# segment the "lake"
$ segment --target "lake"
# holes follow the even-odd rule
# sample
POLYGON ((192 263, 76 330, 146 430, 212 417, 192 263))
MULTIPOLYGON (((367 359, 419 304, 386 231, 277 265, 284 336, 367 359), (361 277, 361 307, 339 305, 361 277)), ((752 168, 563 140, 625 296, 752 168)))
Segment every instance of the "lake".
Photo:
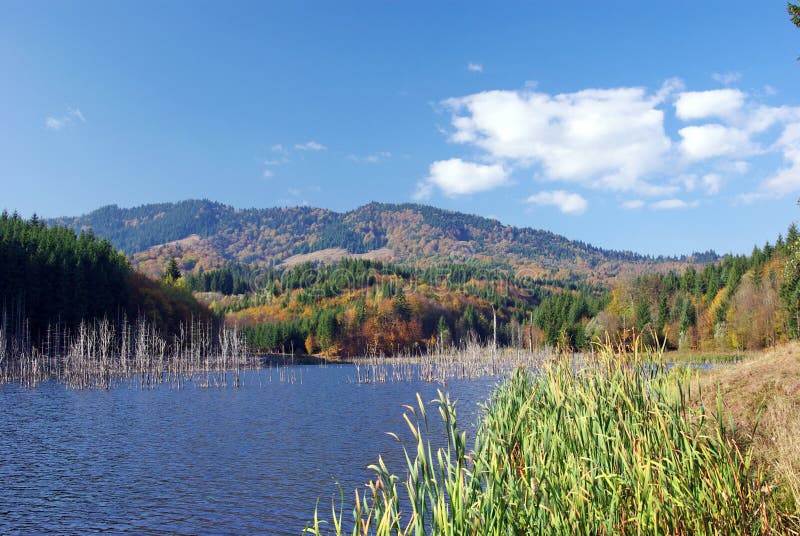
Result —
MULTIPOLYGON (((366 468, 382 454, 391 471, 405 475, 401 446, 385 432, 395 432, 408 440, 407 426, 402 418, 404 404, 414 405, 418 391, 426 402, 435 398, 440 384, 419 381, 358 384, 353 365, 296 366, 285 369, 295 383, 280 382, 277 370, 247 371, 242 388, 200 388, 191 383, 180 389, 164 385, 151 390, 125 384, 108 390, 71 390, 51 381, 29 390, 13 384, 0 385, 0 534, 100 532, 174 534, 223 533, 299 534, 312 519, 317 498, 322 516, 329 518, 332 497, 339 503, 339 484, 344 489, 346 505, 345 518, 349 520, 354 491, 373 476, 366 468)), ((479 415, 478 402, 485 402, 499 378, 447 381, 451 398, 458 400, 459 420, 471 438, 479 415)), ((431 429, 443 433, 437 410, 430 412, 431 429)))

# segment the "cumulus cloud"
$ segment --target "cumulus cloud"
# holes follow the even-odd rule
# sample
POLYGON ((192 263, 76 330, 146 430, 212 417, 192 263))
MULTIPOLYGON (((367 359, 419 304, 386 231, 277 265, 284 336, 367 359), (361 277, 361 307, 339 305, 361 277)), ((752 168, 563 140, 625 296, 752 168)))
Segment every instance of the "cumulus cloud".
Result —
POLYGON ((675 105, 676 116, 683 120, 692 120, 713 117, 730 117, 743 107, 746 95, 737 89, 720 89, 716 90, 685 92, 678 95, 675 105))
POLYGON ((490 91, 448 100, 443 103, 452 113, 452 142, 480 147, 495 161, 507 161, 518 166, 541 165, 547 178, 583 184, 591 187, 624 191, 646 190, 650 185, 643 178, 659 170, 672 146, 664 130, 664 112, 658 109, 659 99, 640 88, 619 88, 615 89, 591 89, 572 93, 552 95, 531 91, 490 91))
POLYGON ((482 73, 483 71, 483 65, 478 63, 474 63, 470 62, 467 66, 467 70, 471 72, 475 72, 482 73))
POLYGON ((294 147, 295 149, 303 151, 320 151, 328 149, 327 147, 313 140, 307 142, 302 144, 295 144, 294 147))
POLYGON ((457 158, 435 162, 430 165, 428 178, 418 185, 417 193, 413 196, 417 199, 424 199, 431 196, 434 187, 438 188, 444 193, 449 196, 465 195, 490 190, 508 183, 509 174, 506 169, 500 164, 487 165, 464 161, 457 158))
MULTIPOLYGON (((465 147, 475 164, 456 158, 434 162, 428 177, 419 183, 416 198, 428 197, 438 190, 449 196, 489 190, 506 184, 512 173, 524 172, 538 182, 562 183, 564 188, 539 193, 568 192, 574 184, 590 190, 628 194, 621 208, 677 209, 698 206, 698 201, 682 201, 682 193, 699 193, 715 197, 726 187, 752 192, 741 198, 754 199, 800 192, 800 136, 794 133, 800 123, 800 107, 765 105, 759 92, 746 92, 733 87, 700 91, 688 90, 681 79, 673 78, 654 91, 638 87, 588 89, 558 94, 546 93, 532 83, 519 90, 492 90, 444 100, 440 105, 450 115, 451 127, 445 131, 451 143, 465 147), (755 172, 762 173, 759 185, 755 172)), ((716 73, 714 79, 727 86, 740 80, 739 73, 716 73)), ((535 200, 555 200, 545 195, 535 200)))
POLYGON ((684 127, 677 132, 681 135, 680 150, 689 161, 697 161, 725 155, 739 155, 746 154, 752 151, 748 134, 740 129, 716 124, 710 124, 684 127))
POLYGON ((584 213, 588 207, 588 201, 580 195, 562 190, 554 191, 543 191, 528 197, 527 202, 531 204, 542 206, 556 206, 562 213, 579 215, 584 213))
POLYGON ((55 116, 47 116, 44 122, 46 129, 53 131, 59 131, 67 127, 76 122, 85 123, 86 120, 80 109, 68 107, 65 114, 57 117, 55 116))
POLYGON ((670 210, 692 208, 698 206, 698 202, 696 201, 689 203, 680 199, 674 198, 672 199, 666 199, 654 202, 649 205, 651 209, 660 210, 670 210))

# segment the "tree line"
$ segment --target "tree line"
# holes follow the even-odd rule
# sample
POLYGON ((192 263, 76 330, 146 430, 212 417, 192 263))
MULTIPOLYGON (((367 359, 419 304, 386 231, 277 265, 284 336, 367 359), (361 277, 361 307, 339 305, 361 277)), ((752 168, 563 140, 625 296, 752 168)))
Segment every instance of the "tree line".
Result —
POLYGON ((71 330, 83 321, 105 317, 111 321, 126 316, 130 321, 141 314, 169 334, 181 323, 191 318, 209 317, 209 312, 186 290, 149 279, 133 271, 126 257, 114 249, 109 240, 99 240, 90 230, 78 233, 66 227, 46 225, 34 215, 29 221, 4 211, 0 216, 0 327, 7 338, 25 339, 25 346, 36 346, 49 329, 71 330))
POLYGON ((725 256, 720 262, 706 265, 701 271, 689 266, 682 272, 647 274, 617 282, 610 292, 607 305, 587 326, 587 332, 594 337, 608 333, 623 339, 631 337, 634 332, 642 334, 648 342, 664 342, 668 348, 717 349, 759 349, 798 336, 800 317, 800 246, 797 228, 794 224, 789 227, 786 238, 779 236, 774 244, 767 243, 762 247, 754 247, 750 255, 725 256))
POLYGON ((227 322, 243 326, 251 347, 263 351, 358 355, 370 352, 389 354, 411 351, 434 344, 458 344, 468 341, 486 342, 497 338, 498 344, 515 345, 567 344, 572 347, 583 347, 587 343, 583 326, 603 305, 603 289, 572 280, 540 279, 516 276, 513 267, 498 263, 452 263, 420 268, 363 259, 345 259, 329 266, 310 262, 290 268, 262 268, 230 265, 184 277, 188 287, 195 291, 217 293, 205 296, 213 310, 226 317, 227 322), (235 295, 246 288, 247 292, 235 295))

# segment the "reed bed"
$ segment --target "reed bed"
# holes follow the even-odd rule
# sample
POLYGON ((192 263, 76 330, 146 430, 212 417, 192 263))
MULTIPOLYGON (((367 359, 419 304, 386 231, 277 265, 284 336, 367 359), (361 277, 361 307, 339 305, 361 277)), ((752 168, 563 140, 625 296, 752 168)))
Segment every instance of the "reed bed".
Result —
POLYGON ((537 373, 521 369, 496 390, 487 406, 472 449, 468 451, 466 435, 458 430, 455 404, 442 391, 435 402, 446 433, 446 446, 436 449, 431 447, 428 408, 419 397, 405 415, 414 444, 406 449, 405 476, 392 473, 381 458, 371 468, 376 477, 361 494, 356 490, 352 521, 345 522, 344 505, 331 507, 331 521, 322 521, 317 511, 305 534, 398 535, 615 534, 798 534, 798 519, 780 508, 773 481, 754 460, 751 450, 739 447, 721 415, 721 400, 714 409, 691 405, 686 371, 673 371, 641 361, 642 355, 619 354, 609 345, 599 347, 594 362, 575 363, 572 359, 560 359, 543 365, 537 373))
POLYGON ((518 369, 536 369, 552 354, 544 350, 531 351, 519 348, 508 348, 498 349, 491 345, 485 347, 473 341, 461 347, 443 348, 436 346, 427 351, 415 353, 400 353, 390 358, 375 354, 351 360, 356 370, 356 383, 379 383, 413 381, 438 382, 444 384, 450 379, 471 380, 486 377, 506 377, 518 369))
POLYGON ((50 330, 41 349, 26 344, 9 343, 0 329, 0 383, 16 382, 27 387, 34 387, 43 381, 55 380, 75 389, 96 388, 109 388, 121 382, 138 385, 143 388, 151 388, 165 383, 180 387, 190 381, 202 387, 239 387, 243 380, 242 370, 260 366, 260 359, 251 355, 241 334, 234 328, 215 329, 210 323, 195 321, 181 327, 178 333, 170 338, 163 337, 155 327, 141 318, 133 325, 124 320, 117 326, 105 319, 81 324, 75 332, 50 330))

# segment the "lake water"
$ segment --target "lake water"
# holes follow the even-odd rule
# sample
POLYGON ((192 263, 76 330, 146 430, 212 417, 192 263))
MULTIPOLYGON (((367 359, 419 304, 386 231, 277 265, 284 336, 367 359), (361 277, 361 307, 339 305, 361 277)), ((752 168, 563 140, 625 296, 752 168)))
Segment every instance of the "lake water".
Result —
MULTIPOLYGON (((12 385, 0 385, 0 534, 84 533, 91 532, 180 534, 299 534, 312 519, 317 498, 324 518, 329 516, 332 497, 339 501, 339 483, 345 491, 345 519, 349 519, 354 489, 359 488, 373 475, 366 469, 381 453, 392 471, 405 474, 401 446, 385 432, 396 432, 407 439, 410 435, 402 418, 404 404, 414 405, 417 391, 426 402, 435 398, 439 384, 418 382, 357 384, 353 365, 291 367, 296 383, 280 383, 277 371, 247 371, 244 388, 199 388, 192 384, 178 390, 165 385, 149 391, 125 385, 108 390, 70 390, 51 381, 31 390, 12 385)), ((459 420, 471 437, 480 412, 477 403, 485 401, 498 381, 497 377, 447 382, 451 398, 458 400, 459 420)), ((437 411, 432 410, 429 418, 433 429, 442 432, 437 411)))

